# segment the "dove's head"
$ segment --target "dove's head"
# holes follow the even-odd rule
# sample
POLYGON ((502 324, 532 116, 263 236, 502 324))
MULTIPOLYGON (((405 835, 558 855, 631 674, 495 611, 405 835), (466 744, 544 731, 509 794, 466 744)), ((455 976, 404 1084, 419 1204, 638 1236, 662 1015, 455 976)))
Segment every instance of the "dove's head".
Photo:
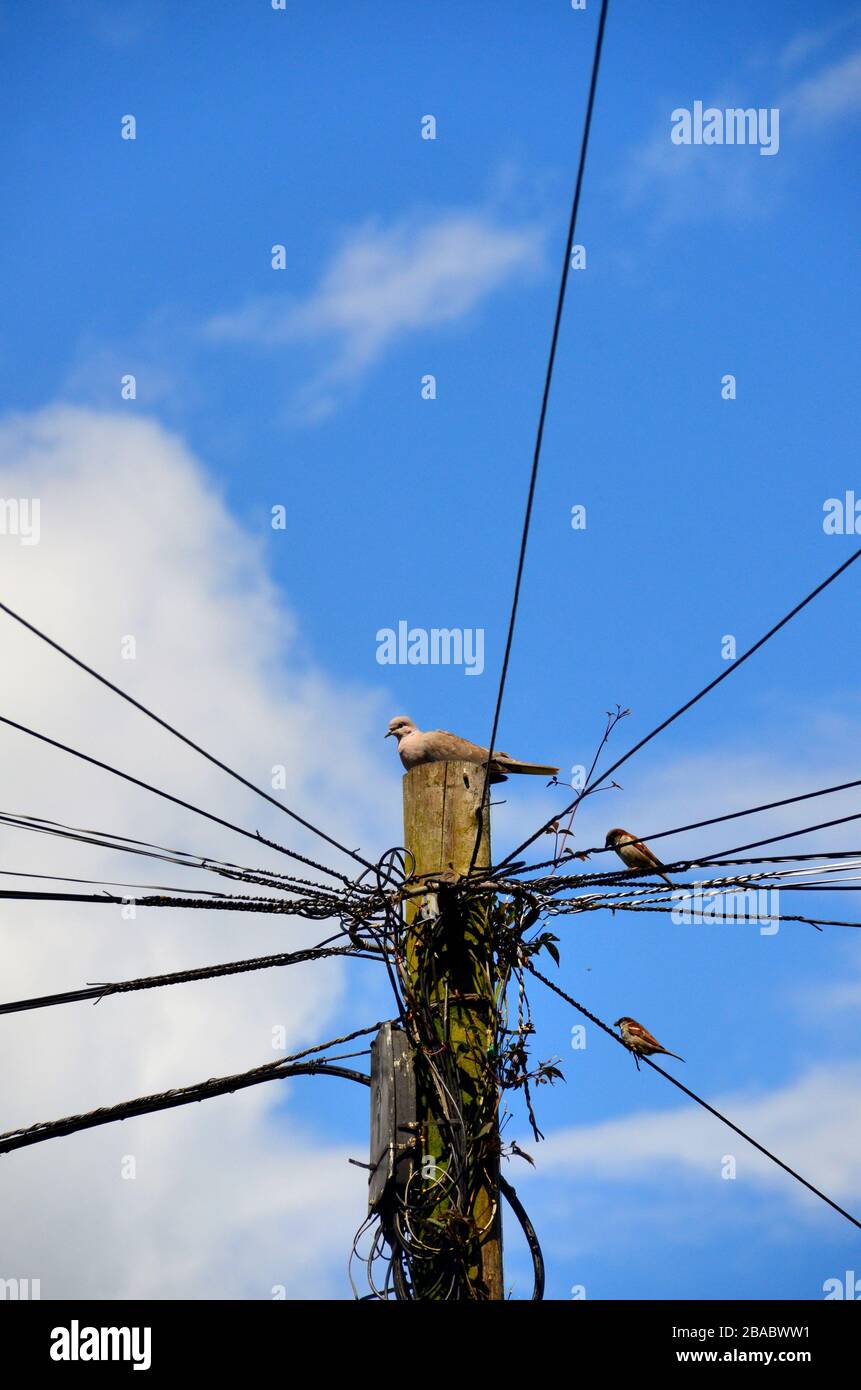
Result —
POLYGON ((416 726, 412 720, 406 716, 396 716, 390 720, 387 733, 384 737, 395 736, 399 743, 401 738, 416 730, 416 726))

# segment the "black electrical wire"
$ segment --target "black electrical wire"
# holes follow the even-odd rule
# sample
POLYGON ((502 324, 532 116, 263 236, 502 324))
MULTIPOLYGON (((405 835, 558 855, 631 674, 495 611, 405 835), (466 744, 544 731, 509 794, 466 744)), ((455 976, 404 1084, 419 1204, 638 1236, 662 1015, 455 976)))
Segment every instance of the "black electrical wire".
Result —
POLYGON ((80 878, 67 875, 43 874, 26 871, 0 870, 0 877, 10 877, 70 883, 95 887, 117 887, 154 892, 163 892, 171 894, 193 894, 199 896, 210 896, 219 899, 225 895, 218 890, 196 888, 168 885, 132 883, 122 881, 80 878))
POLYGON ((213 911, 228 910, 247 912, 262 912, 318 918, 336 915, 336 907, 343 907, 339 899, 323 894, 316 901, 307 896, 298 900, 283 898, 274 899, 258 895, 227 895, 199 897, 187 896, 172 897, 163 893, 154 893, 135 898, 121 897, 107 892, 91 894, 20 889, 0 889, 0 901, 71 902, 147 908, 170 908, 213 911))
POLYGON ((698 865, 707 865, 714 860, 750 849, 763 847, 789 838, 793 838, 861 819, 861 813, 852 815, 786 832, 757 842, 753 842, 720 852, 701 860, 697 861, 698 865))
MULTIPOLYGON (((563 263, 540 409, 520 544, 513 597, 488 751, 488 770, 494 751, 514 635, 548 405, 580 202, 609 0, 602 0, 595 45, 574 191, 563 258, 563 263)), ((490 786, 489 774, 485 780, 478 820, 478 829, 470 865, 470 873, 476 862, 490 786)))
POLYGON ((545 1285, 545 1270, 543 1256, 538 1238, 528 1214, 519 1199, 513 1186, 500 1174, 498 1180, 500 1190, 508 1202, 522 1229, 528 1245, 533 1264, 534 1277, 532 1301, 543 1301, 545 1285))
POLYGON ((364 959, 378 959, 351 947, 317 947, 290 953, 281 953, 153 976, 92 985, 76 990, 0 1003, 0 1016, 85 1001, 99 1002, 103 999, 115 995, 222 977, 230 975, 303 963, 320 959, 346 956, 364 959))
MULTIPOLYGON (((774 1163, 860 1230, 861 1222, 855 1217, 719 1111, 648 1057, 637 1056, 638 1063, 645 1063, 702 1107, 717 1118, 774 1163)), ((619 1035, 611 1028, 527 961, 526 969, 566 1002, 603 1031, 625 1050, 630 1051, 619 1035)))
MULTIPOLYGON (((533 1289, 530 1301, 543 1301, 545 1286, 545 1268, 543 1254, 534 1227, 513 1186, 507 1182, 503 1175, 499 1173, 497 1181, 500 1191, 510 1206, 522 1229, 528 1245, 533 1266, 533 1289)), ((405 1261, 405 1251, 399 1248, 394 1252, 391 1264, 393 1283, 398 1301, 416 1301, 406 1276, 405 1261)))
POLYGON ((246 1073, 205 1082, 184 1091, 168 1092, 77 1116, 16 1132, 9 1137, 0 1136, 0 1155, 47 1140, 114 1122, 185 1105, 244 1089, 256 1084, 303 1075, 328 1075, 359 1082, 370 1087, 370 1078, 362 1073, 322 1061, 288 1065, 266 1075, 246 1073))
MULTIPOLYGON (((242 873, 260 872, 231 862, 216 859, 193 852, 172 848, 121 834, 78 827, 25 813, 0 812, 0 824, 34 833, 52 836, 111 850, 162 860, 184 866, 216 872, 225 869, 242 873)), ((284 875, 290 882, 308 882, 284 875)), ((267 874, 274 877, 276 870, 266 870, 267 874)))
POLYGON ((258 843, 262 844, 351 886, 351 881, 345 876, 300 854, 262 836, 257 832, 251 832, 218 816, 96 758, 15 721, 6 716, 0 715, 1 723, 112 774, 128 782, 258 843))
MULTIPOLYGON (((0 825, 37 834, 42 834, 115 851, 153 859, 209 872, 219 873, 226 870, 249 874, 257 872, 229 862, 207 858, 196 853, 166 847, 142 840, 113 833, 80 828, 23 813, 0 812, 0 825)), ((266 870, 271 877, 276 871, 266 870)))
POLYGON ((66 658, 156 723, 248 789, 254 792, 308 830, 367 869, 373 866, 355 851, 349 849, 252 782, 198 744, 68 650, 4 603, 0 602, 0 609, 17 622, 66 658))
POLYGON ((593 792, 637 752, 739 668, 821 593, 861 557, 860 547, 823 581, 810 592, 756 642, 722 672, 641 739, 583 790, 564 810, 548 820, 526 840, 509 853, 496 867, 500 868, 513 860, 551 828, 555 822, 571 812, 585 796, 593 792))
MULTIPOLYGON (((171 849, 145 841, 108 832, 85 830, 42 818, 0 811, 0 825, 6 825, 33 833, 44 834, 115 851, 155 859, 237 880, 281 890, 318 895, 323 890, 318 882, 304 879, 272 869, 260 870, 182 850, 171 849)), ((364 875, 354 882, 338 879, 355 892, 364 875)), ((272 844, 256 835, 255 840, 262 844, 272 844)), ((325 866, 319 865, 321 871, 331 873, 325 866)), ((313 867, 315 861, 307 861, 313 867)), ((199 890, 210 893, 215 890, 199 890)))
MULTIPOLYGON (((687 824, 667 830, 639 835, 636 839, 650 844, 656 840, 782 807, 861 786, 861 778, 852 781, 758 805, 704 820, 687 824)), ((532 872, 549 867, 554 867, 565 860, 558 857, 534 864, 508 868, 508 874, 532 872)), ((614 853, 615 849, 604 844, 593 846, 578 852, 582 857, 606 853, 614 853)), ((618 847, 637 842, 632 839, 618 842, 618 847)), ((501 867, 494 874, 501 872, 501 867)))
POLYGON ((0 1136, 0 1154, 87 1129, 145 1114, 193 1103, 269 1081, 300 1075, 333 1075, 360 1082, 370 1088, 371 1080, 367 1075, 330 1064, 324 1059, 292 1065, 299 1060, 364 1035, 377 1032, 384 1023, 377 1023, 242 1073, 211 1079, 185 1087, 153 1094, 89 1112, 6 1132, 0 1136))

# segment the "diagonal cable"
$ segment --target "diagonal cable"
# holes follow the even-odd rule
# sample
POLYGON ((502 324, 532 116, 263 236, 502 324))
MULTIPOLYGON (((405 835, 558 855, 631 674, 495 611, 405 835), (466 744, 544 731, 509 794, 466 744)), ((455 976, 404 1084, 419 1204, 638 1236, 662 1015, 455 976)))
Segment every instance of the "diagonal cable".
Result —
POLYGON ((488 751, 488 769, 478 816, 478 828, 469 871, 475 867, 490 788, 489 771, 497 735, 516 621, 550 392, 562 317, 584 175, 609 0, 602 0, 593 59, 577 172, 563 259, 563 263, 540 409, 521 538, 513 597, 488 751))
POLYGON ((347 877, 300 854, 262 836, 257 832, 252 832, 161 789, 92 756, 41 733, 6 716, 0 715, 0 722, 14 729, 150 792, 164 799, 256 842, 262 844, 329 875, 348 885, 352 883, 347 877))
POLYGON ((799 613, 861 557, 861 547, 809 593, 734 662, 639 741, 581 792, 564 810, 548 820, 532 835, 508 854, 497 867, 501 867, 513 860, 551 828, 556 820, 560 820, 578 805, 584 797, 594 791, 637 752, 701 700, 759 650, 799 613))
POLYGON ((0 610, 10 617, 103 685, 248 789, 254 792, 320 838, 368 869, 374 867, 355 851, 348 848, 222 761, 128 693, 90 666, 7 605, 0 601, 0 610))
MULTIPOLYGON (((860 1230, 861 1222, 855 1217, 719 1111, 648 1057, 639 1056, 637 1061, 647 1063, 650 1067, 723 1123, 860 1230)), ((526 968, 538 979, 626 1050, 631 1051, 620 1037, 605 1023, 526 961, 526 968)))

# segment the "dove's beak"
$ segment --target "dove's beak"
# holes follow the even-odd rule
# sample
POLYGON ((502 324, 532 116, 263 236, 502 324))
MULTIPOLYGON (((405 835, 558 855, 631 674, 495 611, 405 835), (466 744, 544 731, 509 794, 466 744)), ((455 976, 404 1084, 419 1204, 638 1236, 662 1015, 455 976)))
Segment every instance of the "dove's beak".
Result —
POLYGON ((387 738, 391 736, 394 736, 394 732, 393 730, 389 730, 384 736, 384 738, 387 738))

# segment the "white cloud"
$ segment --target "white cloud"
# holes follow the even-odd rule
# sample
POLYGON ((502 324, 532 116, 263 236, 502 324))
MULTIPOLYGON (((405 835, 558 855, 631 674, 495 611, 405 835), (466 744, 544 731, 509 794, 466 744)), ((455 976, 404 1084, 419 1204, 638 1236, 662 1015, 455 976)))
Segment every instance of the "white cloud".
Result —
MULTIPOLYGON (((758 158, 756 150, 748 148, 674 145, 670 139, 670 105, 658 129, 634 149, 624 167, 619 186, 624 203, 629 207, 647 204, 652 206, 657 227, 664 228, 683 222, 720 217, 734 221, 749 221, 762 217, 770 207, 763 190, 773 188, 775 160, 758 158)), ((710 103, 722 109, 741 103, 710 103)))
MULTIPOLYGON (((706 1113, 686 1103, 684 1108, 662 1109, 592 1126, 579 1126, 549 1134, 540 1151, 540 1174, 589 1174, 604 1180, 643 1184, 672 1182, 677 1173, 685 1171, 719 1181, 722 1155, 733 1152, 745 1177, 809 1206, 817 1200, 774 1164, 706 1113)), ((861 1197, 861 1066, 854 1064, 815 1067, 785 1086, 758 1096, 747 1092, 731 1093, 713 1100, 712 1104, 836 1200, 861 1197)))
MULTIPOLYGON (((380 762, 383 713, 367 691, 339 688, 302 658, 296 622, 267 581, 258 543, 231 519, 197 463, 176 437, 134 415, 51 409, 0 425, 0 496, 41 498, 42 541, 30 548, 0 537, 0 597, 264 786, 274 762, 288 767, 286 800, 350 844, 372 851, 400 839, 396 763, 380 762), (120 639, 130 633, 137 638, 137 660, 120 660, 120 639)), ((255 1090, 37 1146, 0 1159, 0 1196, 6 1212, 1 1277, 39 1277, 48 1296, 267 1296, 273 1284, 284 1283, 290 1296, 344 1296, 342 1260, 364 1210, 364 1175, 346 1164, 347 1150, 321 1137, 295 1110, 298 1088, 327 1085, 326 1104, 344 1107, 339 1081, 300 1081, 255 1090), (125 1153, 139 1160, 134 1182, 119 1176, 125 1153)), ((5 1065, 0 1071, 0 1130, 253 1065, 271 1056, 270 1029, 284 1023, 290 1050, 380 1017, 388 999, 370 965, 310 966, 0 1019, 5 1065)), ((284 920, 164 912, 123 923, 113 908, 3 904, 0 913, 4 1000, 305 944, 317 933, 284 920)), ((222 814, 334 863, 331 852, 182 748, 12 623, 0 616, 1 710, 222 814)), ((608 823, 630 823, 641 833, 845 778, 845 748, 852 745, 854 724, 837 723, 796 742, 782 706, 781 736, 795 758, 734 750, 625 771, 625 790, 585 803, 576 846, 602 842, 608 823)), ((283 862, 245 842, 0 727, 0 805, 255 863, 283 862)), ((831 1069, 765 1097, 730 1097, 725 1105, 827 1190, 853 1183, 852 1143, 836 1133, 839 1090, 844 1115, 858 1085, 856 1072, 831 1069), (797 1118, 808 1102, 806 1132, 797 1118)), ((619 1170, 627 1141, 698 1171, 723 1143, 719 1126, 705 1117, 661 1114, 584 1128, 588 1161, 619 1170)), ((2 829, 0 868, 184 883, 179 872, 2 829)), ((536 825, 551 794, 540 793, 528 811, 523 795, 498 811, 497 844, 536 825)), ((757 839, 760 818, 742 824, 669 842, 676 853, 757 839)), ((769 814, 763 835, 802 821, 798 809, 769 814)), ((565 1133, 539 1151, 542 1175, 556 1153, 567 1154, 565 1133)), ((855 809, 849 794, 830 800, 835 816, 855 809)), ((360 1119, 353 1156, 363 1154, 367 1129, 360 1119)))
POLYGON ((72 20, 82 25, 100 41, 111 48, 122 50, 134 45, 148 33, 162 18, 163 8, 162 0, 86 0, 82 5, 81 0, 64 0, 64 7, 72 20))
POLYGON ((782 104, 791 111, 796 120, 810 123, 818 126, 843 118, 861 110, 861 50, 858 50, 803 81, 786 94, 782 104))
POLYGON ((777 93, 771 91, 782 70, 798 66, 822 50, 840 30, 858 19, 855 13, 822 30, 799 35, 767 64, 759 91, 751 92, 749 74, 744 77, 745 96, 739 94, 739 81, 731 77, 720 92, 695 94, 707 105, 720 109, 749 107, 780 110, 780 158, 761 160, 754 149, 723 146, 674 145, 670 139, 670 110, 678 104, 690 106, 691 101, 669 102, 658 126, 630 152, 619 181, 621 197, 627 206, 650 205, 658 228, 717 217, 736 222, 748 222, 771 214, 779 202, 787 174, 797 172, 799 135, 817 134, 824 125, 851 117, 861 106, 861 50, 832 62, 777 93))
MULTIPOLYGON (((0 429, 0 496, 40 498, 42 539, 36 547, 0 535, 0 592, 2 599, 264 787, 276 762, 289 769, 285 800, 349 844, 372 852, 397 838, 397 772, 377 762, 382 712, 367 691, 337 688, 300 655, 295 621, 266 578, 260 545, 234 522, 179 439, 138 417, 57 408, 4 421, 0 429), (119 641, 128 634, 137 640, 137 660, 122 661, 119 641)), ((290 1296, 345 1295, 341 1261, 364 1214, 364 1180, 339 1145, 324 1144, 295 1113, 296 1087, 328 1086, 327 1104, 344 1105, 337 1081, 296 1080, 47 1143, 0 1159, 0 1195, 5 1213, 1 1277, 41 1278, 43 1296, 268 1296, 273 1283, 285 1283, 290 1296), (138 1158, 138 1178, 122 1180, 119 1161, 127 1153, 138 1158), (286 1109, 287 1123, 272 1123, 275 1106, 286 1109)), ((369 965, 333 966, 325 963, 30 1013, 0 1017, 4 1064, 0 1072, 1 1130, 254 1065, 272 1058, 271 1028, 286 1025, 289 1051, 375 1020, 388 1002, 369 965)), ((0 923, 4 1000, 300 946, 325 934, 326 926, 246 915, 142 912, 126 923, 114 907, 4 903, 0 923)), ((1 711, 220 814, 341 868, 349 862, 241 789, 0 614, 1 711)), ((290 862, 0 726, 0 806, 248 862, 283 867, 290 862)), ((0 855, 2 869, 164 883, 194 883, 180 871, 3 828, 0 855)), ((359 1157, 367 1140, 360 1120, 359 1157)))
POLYGON ((854 952, 847 952, 844 964, 837 981, 813 988, 808 984, 798 989, 795 997, 799 1014, 814 1016, 820 1026, 841 1025, 841 1015, 848 1013, 856 1014, 861 1004, 861 964, 854 952))
POLYGON ((304 404, 320 415, 333 406, 333 387, 363 376, 401 336, 458 321, 507 281, 537 266, 543 237, 536 225, 506 227, 484 212, 450 212, 430 217, 408 217, 386 227, 372 221, 354 230, 328 263, 314 291, 285 305, 280 296, 256 299, 239 310, 214 317, 208 325, 209 335, 217 340, 247 342, 265 345, 323 342, 328 360, 308 389, 304 404))
POLYGON ((783 47, 778 56, 778 65, 786 70, 800 65, 827 46, 848 28, 857 27, 861 14, 857 6, 827 24, 815 29, 810 29, 799 32, 783 47))

